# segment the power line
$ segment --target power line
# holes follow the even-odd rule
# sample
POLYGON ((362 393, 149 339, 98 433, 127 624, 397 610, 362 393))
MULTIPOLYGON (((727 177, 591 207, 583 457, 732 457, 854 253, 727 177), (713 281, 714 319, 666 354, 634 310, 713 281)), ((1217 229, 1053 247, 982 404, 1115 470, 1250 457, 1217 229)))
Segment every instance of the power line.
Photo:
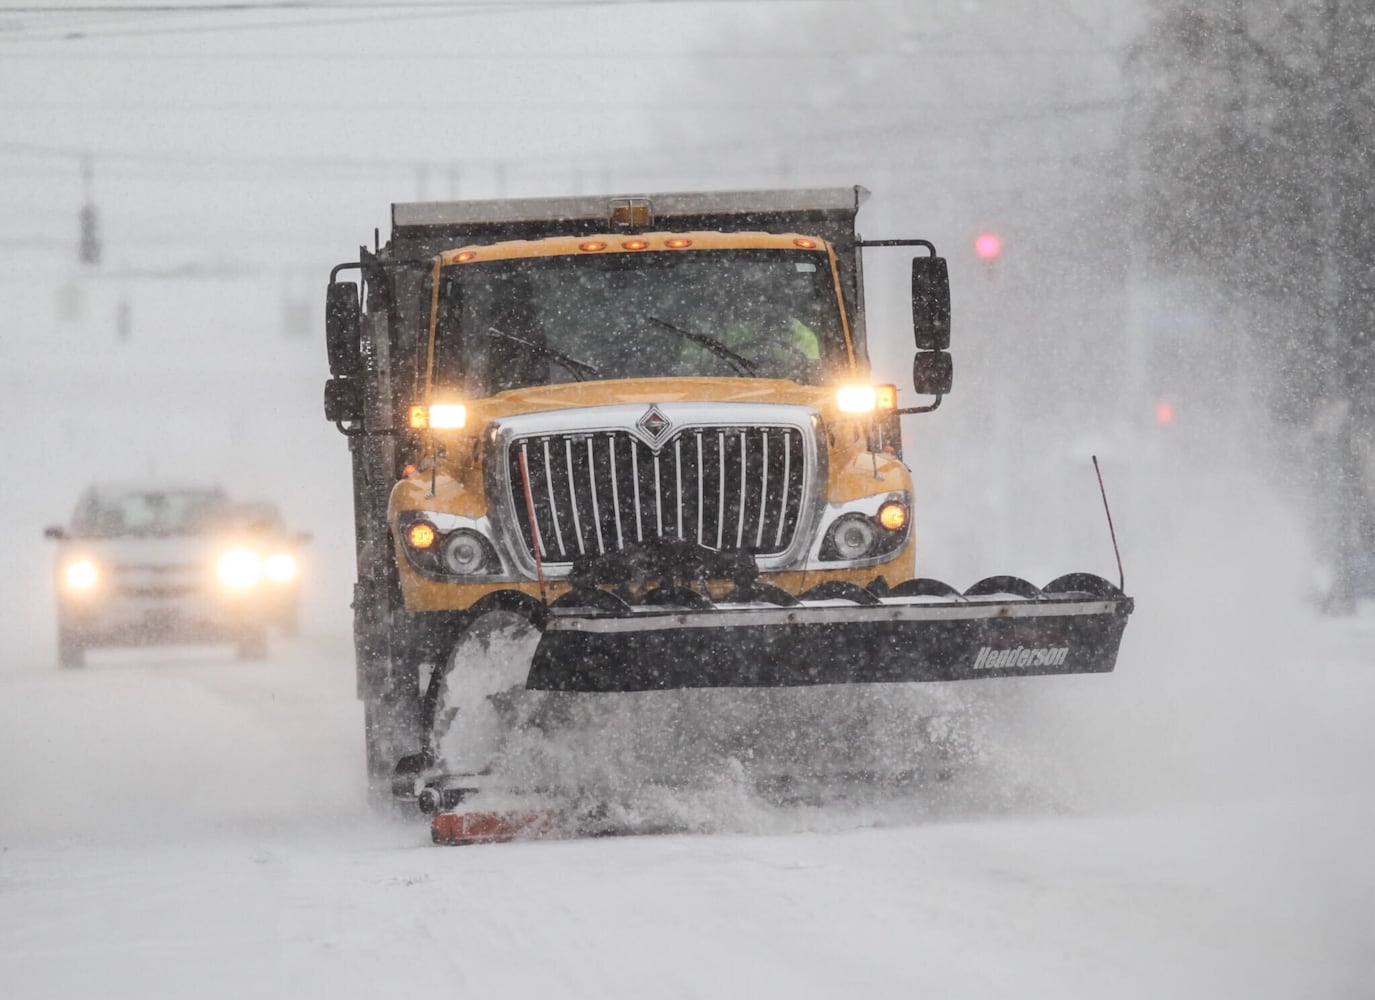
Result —
MULTIPOLYGON (((163 102, 53 102, 0 100, 0 108, 26 112, 87 112, 103 114, 120 112, 169 114, 295 112, 353 114, 366 113, 394 114, 400 111, 507 113, 514 111, 532 116, 583 111, 587 112, 641 110, 651 115, 665 112, 715 114, 769 112, 805 112, 824 116, 829 111, 930 113, 950 110, 948 102, 894 106, 891 101, 852 101, 836 109, 819 108, 810 101, 782 102, 768 100, 729 102, 646 103, 639 101, 608 101, 595 97, 588 101, 551 102, 547 100, 513 101, 472 100, 405 105, 395 102, 365 103, 339 99, 319 102, 233 101, 213 103, 163 102)), ((1047 114, 1044 108, 1009 109, 990 117, 964 117, 968 121, 981 123, 1047 114)), ((1117 110, 1119 102, 1077 102, 1080 111, 1117 110)), ((1006 108, 998 102, 960 105, 962 109, 983 112, 1006 108)), ((892 124, 898 127, 914 122, 897 118, 892 124)))
MULTIPOLYGON (((1035 59, 1040 58, 1101 55, 1102 50, 1066 47, 1006 48, 945 48, 915 53, 893 49, 873 50, 844 49, 750 50, 738 49, 637 52, 614 50, 524 50, 366 52, 366 63, 436 61, 459 63, 566 60, 584 62, 608 61, 657 63, 666 61, 735 60, 900 59, 904 60, 967 59, 974 57, 1035 59)), ((129 60, 141 62, 165 62, 338 61, 358 62, 361 54, 355 49, 328 51, 229 51, 221 49, 211 52, 148 52, 137 50, 94 52, 83 50, 80 57, 83 62, 129 60)), ((65 54, 46 52, 7 53, 6 61, 22 60, 39 61, 66 58, 65 54)))
MULTIPOLYGON (((517 162, 568 162, 568 153, 561 151, 538 154, 517 154, 474 158, 468 155, 456 160, 421 157, 339 157, 321 154, 309 155, 236 154, 106 148, 25 142, 0 141, 0 154, 76 160, 88 154, 102 161, 238 167, 297 168, 315 175, 322 171, 365 171, 426 168, 441 170, 517 162)), ((996 110, 996 114, 978 115, 960 114, 958 128, 1041 122, 1080 115, 1121 111, 1124 103, 1115 97, 1010 109, 994 102, 981 110, 996 110)), ((927 132, 948 131, 949 122, 887 118, 882 122, 832 127, 811 127, 791 138, 810 141, 843 140, 857 141, 889 135, 894 130, 919 126, 927 132)), ((697 149, 737 148, 743 139, 731 137, 704 143, 697 141, 665 141, 655 146, 602 151, 609 163, 660 153, 680 157, 685 144, 697 149)), ((890 112, 892 107, 875 105, 869 109, 890 112)), ((949 110, 947 105, 938 105, 936 110, 949 110)), ((714 107, 704 109, 707 114, 718 109, 714 107)), ((812 110, 803 106, 791 110, 812 110)), ((700 110, 695 104, 688 110, 700 110)))
MULTIPOLYGON (((569 7, 639 5, 649 6, 679 3, 728 3, 732 0, 528 0, 523 3, 519 0, 243 0, 232 2, 196 2, 71 4, 38 6, 30 5, 0 4, 0 13, 46 14, 129 13, 236 13, 284 10, 478 10, 524 7, 569 7)), ((834 2, 834 0, 762 0, 762 2, 834 2)))
MULTIPOLYGON (((470 0, 461 4, 447 0, 403 0, 397 3, 361 2, 328 3, 321 0, 269 0, 265 3, 222 4, 219 10, 207 5, 124 5, 50 8, 0 6, 0 13, 58 14, 131 13, 136 15, 204 13, 227 15, 251 13, 374 12, 373 16, 341 17, 308 17, 302 20, 274 20, 193 26, 99 30, 64 29, 38 29, 55 33, 25 35, 23 28, 10 37, 0 37, 0 43, 85 41, 91 39, 213 34, 233 32, 329 27, 342 25, 467 17, 495 14, 587 8, 641 7, 727 4, 732 0, 470 0), (133 7, 157 7, 153 10, 134 11, 133 7)), ((830 4, 841 0, 751 0, 756 3, 830 4)))

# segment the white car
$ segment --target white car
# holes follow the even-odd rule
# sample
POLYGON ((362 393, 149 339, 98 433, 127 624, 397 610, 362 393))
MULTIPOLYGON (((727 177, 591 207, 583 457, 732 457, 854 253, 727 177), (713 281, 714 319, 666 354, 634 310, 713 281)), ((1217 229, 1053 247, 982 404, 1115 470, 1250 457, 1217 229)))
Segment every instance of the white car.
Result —
POLYGON ((303 548, 312 540, 309 532, 289 532, 278 506, 265 500, 235 503, 232 518, 237 531, 242 532, 242 541, 260 552, 263 562, 263 584, 266 591, 265 604, 269 621, 288 637, 298 633, 303 548))
POLYGON ((231 642, 242 659, 260 659, 267 653, 266 576, 263 557, 256 547, 236 533, 230 500, 218 487, 187 485, 103 484, 91 487, 82 494, 68 528, 49 527, 44 534, 59 541, 56 569, 59 661, 63 667, 82 667, 88 647, 110 645, 131 646, 171 643, 231 642))

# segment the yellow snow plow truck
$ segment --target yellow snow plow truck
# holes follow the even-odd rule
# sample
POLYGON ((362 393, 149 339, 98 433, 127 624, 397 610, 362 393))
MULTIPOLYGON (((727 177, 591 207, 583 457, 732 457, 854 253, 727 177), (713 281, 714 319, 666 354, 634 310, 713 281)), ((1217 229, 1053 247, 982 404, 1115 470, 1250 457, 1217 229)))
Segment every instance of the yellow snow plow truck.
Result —
MULTIPOLYGON (((358 677, 372 783, 448 817, 491 765, 445 759, 444 743, 465 720, 453 693, 494 664, 470 665, 468 653, 490 649, 490 622, 519 623, 525 635, 471 686, 592 695, 691 688, 769 688, 939 681, 1112 671, 1132 600, 1104 578, 1075 572, 1041 585, 997 575, 961 590, 915 574, 912 473, 903 460, 899 416, 934 410, 952 383, 947 265, 927 240, 861 240, 854 225, 865 190, 857 188, 395 204, 389 241, 334 269, 327 292, 326 416, 347 436, 352 456, 358 577, 353 600, 358 677), (874 381, 866 349, 861 263, 863 248, 912 246, 913 388, 927 405, 899 409, 896 386, 874 381)), ((438 839, 502 839, 507 828, 489 815, 469 831, 460 823, 438 839)))

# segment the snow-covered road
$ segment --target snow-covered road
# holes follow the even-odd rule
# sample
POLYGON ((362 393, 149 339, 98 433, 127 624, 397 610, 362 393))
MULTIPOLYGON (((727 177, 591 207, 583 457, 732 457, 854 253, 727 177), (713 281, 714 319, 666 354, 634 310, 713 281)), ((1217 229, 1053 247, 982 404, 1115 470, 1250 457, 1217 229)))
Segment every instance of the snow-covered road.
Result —
MULTIPOLYGON (((808 810, 745 808, 731 795, 695 803, 714 833, 445 849, 430 846, 425 825, 375 819, 363 804, 361 730, 346 624, 352 548, 345 445, 319 417, 320 346, 266 337, 245 353, 229 302, 189 356, 169 322, 120 345, 77 330, 26 345, 22 364, 0 368, 0 516, 8 562, 0 619, 0 998, 356 997, 481 994, 508 997, 1027 997, 1350 998, 1375 996, 1375 787, 1375 619, 1319 621, 1301 606, 1307 564, 1295 518, 1228 439, 1186 468, 1126 455, 1111 479, 1136 611, 1114 675, 1027 680, 993 730, 980 768, 929 798, 808 810), (272 497, 315 536, 304 636, 276 644, 269 662, 241 665, 218 649, 102 652, 84 672, 56 668, 44 524, 60 521, 89 478, 149 473, 218 480, 272 497), (158 371, 157 393, 127 392, 146 383, 158 371)), ((958 475, 920 512, 927 572, 966 585, 979 574, 1109 568, 1088 468, 1074 482, 1023 481, 1011 526, 991 555, 955 541, 990 535, 963 506, 978 484, 958 475)), ((960 437, 977 457, 980 431, 953 410, 940 434, 960 437)), ((176 289, 159 315, 193 315, 203 290, 176 289)), ((1064 436, 1038 434, 1037 456, 1064 436)))
POLYGON ((1360 997, 1375 989, 1375 881, 1368 855, 1373 799, 1365 776, 1375 743, 1366 724, 1375 686, 1369 655, 1375 621, 1311 623, 1289 638, 1308 655, 1223 666, 1180 691, 1181 670, 1157 667, 1169 684, 1145 683, 1146 657, 1129 654, 1116 677, 1074 679, 1034 690, 1021 731, 1006 733, 1018 794, 875 806, 864 810, 724 812, 717 833, 448 849, 430 847, 425 828, 370 817, 360 794, 359 721, 343 642, 321 635, 279 644, 270 663, 246 666, 215 649, 97 654, 89 671, 68 674, 40 661, 0 673, 0 976, 6 997, 351 997, 438 992, 512 996, 898 996, 1221 997, 1360 997), (1227 690, 1245 673, 1264 689, 1227 690), (1232 700, 1247 722, 1222 714, 1232 700))

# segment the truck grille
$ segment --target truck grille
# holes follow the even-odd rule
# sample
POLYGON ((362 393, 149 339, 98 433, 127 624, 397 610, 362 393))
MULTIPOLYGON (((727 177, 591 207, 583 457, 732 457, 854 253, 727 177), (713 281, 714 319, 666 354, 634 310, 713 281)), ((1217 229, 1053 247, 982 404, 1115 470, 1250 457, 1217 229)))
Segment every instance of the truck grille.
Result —
POLYGON ((783 552, 790 546, 802 511, 806 459, 802 431, 788 426, 687 427, 667 439, 657 452, 627 430, 535 435, 513 439, 508 450, 509 478, 518 525, 527 549, 534 547, 521 470, 522 454, 528 471, 542 559, 554 563, 618 550, 648 539, 685 539, 715 550, 748 550, 763 555, 783 552))

